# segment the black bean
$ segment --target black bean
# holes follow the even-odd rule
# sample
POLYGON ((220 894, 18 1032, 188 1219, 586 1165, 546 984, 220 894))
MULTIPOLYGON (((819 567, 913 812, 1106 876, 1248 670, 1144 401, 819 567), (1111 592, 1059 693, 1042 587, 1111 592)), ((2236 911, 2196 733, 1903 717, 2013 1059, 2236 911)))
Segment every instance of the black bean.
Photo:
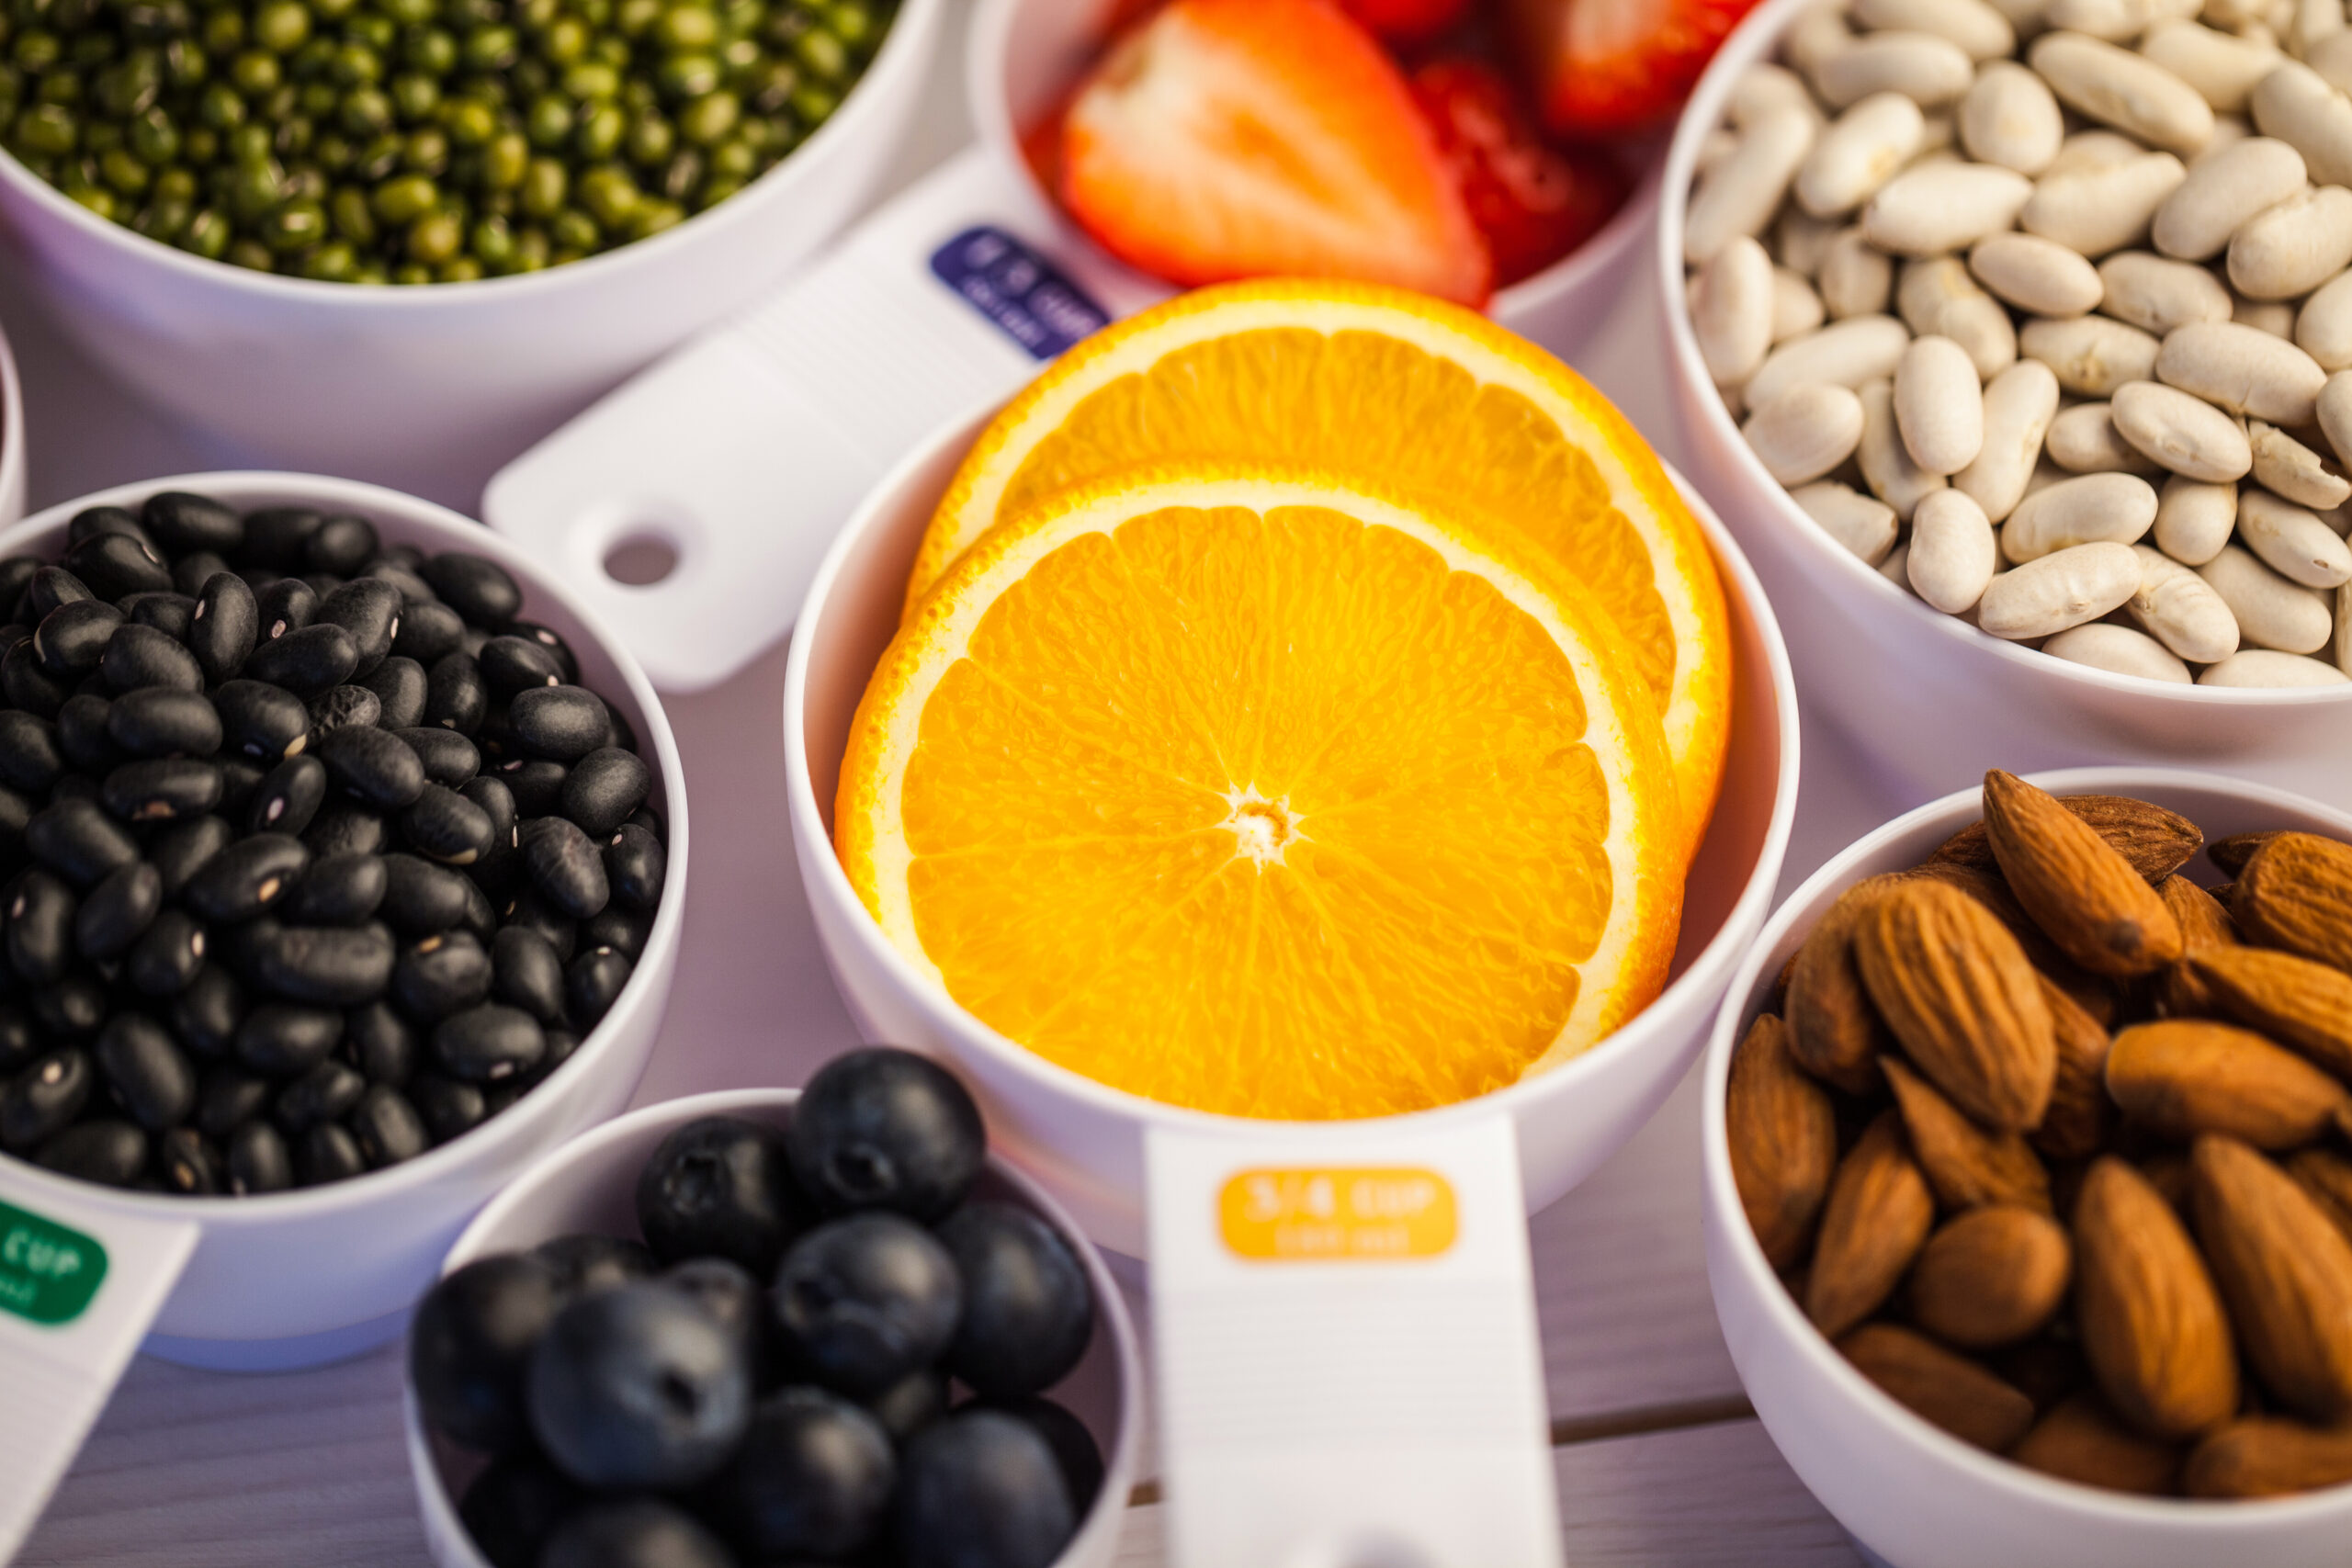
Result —
POLYGON ((139 858, 138 845, 130 834, 92 800, 60 797, 28 820, 25 844, 34 859, 80 887, 88 887, 139 858))
POLYGON ((141 518, 149 535, 164 549, 176 554, 200 549, 225 556, 239 553, 246 539, 246 525, 234 511, 209 498, 185 491, 163 491, 150 497, 141 507, 141 518))
POLYGON ((86 584, 62 566, 50 565, 35 572, 24 590, 24 615, 19 617, 30 625, 36 625, 61 604, 78 600, 90 600, 96 597, 86 584))
POLYGON ((259 639, 260 617, 257 598, 243 579, 224 570, 207 579, 199 591, 187 642, 209 681, 218 682, 231 679, 240 671, 259 639))
POLYGON ((358 665, 358 649, 347 631, 334 625, 312 625, 259 643, 243 668, 244 676, 280 686, 307 700, 351 679, 358 665))
POLYGON ((305 563, 315 570, 336 573, 347 577, 359 571, 377 555, 380 545, 377 529, 368 519, 346 513, 326 515, 305 543, 305 563))
POLYGON ((560 817, 548 817, 524 823, 521 833, 521 848, 535 886, 555 908, 575 919, 587 919, 602 910, 610 896, 601 854, 575 824, 560 817))
POLYGON ((148 1145, 146 1135, 128 1122, 109 1119, 85 1122, 64 1130, 44 1144, 35 1157, 41 1167, 78 1179, 115 1187, 128 1188, 135 1184, 147 1164, 148 1145))
POLYGON ((107 646, 99 666, 110 688, 119 694, 151 686, 200 694, 204 689, 206 677, 191 651, 165 633, 149 626, 127 625, 119 628, 107 646))
POLYGON ((509 705, 510 722, 522 744, 535 754, 568 764, 605 744, 611 727, 605 703, 593 693, 573 684, 526 690, 516 694, 509 705))
POLYGON ((505 701, 525 689, 564 684, 562 669, 552 653, 535 642, 511 636, 497 636, 486 641, 477 660, 485 682, 496 699, 505 701))
POLYGON ((390 840, 390 831, 382 816, 351 801, 330 800, 303 836, 304 844, 317 855, 379 852, 390 840))
POLYGON ((321 601, 315 617, 316 623, 341 625, 351 636, 358 650, 360 673, 371 672, 391 651, 405 602, 396 586, 381 580, 363 577, 345 582, 321 601))
POLYGON ((185 646, 191 630, 196 602, 192 597, 174 592, 151 592, 130 596, 121 602, 132 624, 153 627, 185 646))
POLYGON ((0 1080, 29 1064, 40 1048, 41 1041, 33 1019, 26 1009, 15 1003, 0 1004, 0 1080))
POLYGON ((101 790, 100 781, 85 773, 70 773, 60 778, 51 794, 51 804, 68 800, 81 801, 96 804, 101 790))
POLYGON ((504 625, 520 614, 523 597, 520 588, 503 568, 486 557, 468 552, 448 551, 429 557, 417 571, 441 599, 475 625, 485 627, 504 625))
POLYGON ((611 836, 603 852, 613 899, 620 904, 649 912, 658 906, 666 874, 666 850, 662 840, 645 827, 627 822, 611 836))
POLYGON ((389 928, 374 922, 357 926, 288 926, 258 954, 257 977, 267 988, 294 1000, 327 1007, 355 1007, 379 996, 394 971, 395 946, 389 928))
POLYGON ((97 534, 107 532, 126 533, 137 538, 153 540, 135 514, 121 506, 102 505, 84 509, 68 521, 67 538, 69 548, 97 534))
POLYGON ((379 999, 350 1010, 345 1014, 345 1035, 355 1060, 369 1081, 399 1089, 408 1082, 417 1064, 421 1043, 417 1032, 389 1004, 379 999))
POLYGON ((330 1058, 293 1079, 277 1097, 273 1116, 283 1130, 297 1134, 319 1122, 339 1120, 357 1104, 368 1083, 362 1074, 345 1063, 330 1058))
POLYGON ((549 1026, 544 1030, 547 1044, 540 1061, 529 1076, 529 1082, 534 1086, 548 1077, 576 1053, 580 1043, 580 1037, 568 1027, 549 1026))
POLYGON ((422 723, 471 736, 480 729, 489 706, 490 695, 477 661, 468 653, 457 651, 443 656, 429 667, 426 700, 422 723))
POLYGON ((570 647, 559 634, 546 626, 526 621, 515 621, 505 626, 505 634, 531 642, 553 657, 562 683, 579 684, 579 664, 570 647))
POLYGON ((435 1145, 446 1143, 471 1130, 487 1118, 483 1091, 476 1086, 435 1074, 419 1075, 407 1088, 407 1094, 435 1145))
POLYGON ((161 998, 177 997, 188 987, 203 966, 207 932, 192 917, 175 908, 162 909, 128 952, 124 969, 134 987, 147 995, 161 998))
POLYGON ((344 854, 314 860, 277 913, 290 925, 355 926, 370 919, 383 900, 389 880, 382 858, 370 854, 344 854))
POLYGON ((627 984, 634 966, 628 958, 612 948, 599 947, 584 951, 569 963, 566 973, 567 1010, 571 1022, 583 1032, 592 1030, 607 1012, 627 984))
POLYGON ((300 837, 311 825, 326 796, 327 773, 323 763, 310 754, 299 754, 287 759, 263 776, 247 805, 244 818, 249 832, 272 831, 300 837))
POLYGON ((420 604, 437 602, 437 597, 431 587, 413 570, 388 558, 372 562, 361 575, 390 582, 400 590, 408 605, 413 608, 420 604))
POLYGON ((404 731, 421 725, 425 709, 428 682, 424 667, 415 660, 395 654, 359 680, 359 683, 376 694, 379 702, 379 724, 389 730, 404 731))
POLYGON ((158 832, 150 842, 147 857, 161 872, 163 897, 168 901, 178 898, 195 874, 234 840, 235 833, 225 820, 214 815, 176 823, 158 832))
POLYGON ((78 1040, 95 1034, 106 1019, 108 1003, 107 990, 94 973, 86 968, 74 968, 53 983, 34 988, 27 998, 39 1026, 52 1036, 78 1040))
POLYGON ((232 551, 243 563, 285 572, 303 570, 309 540, 324 523, 318 510, 301 506, 280 506, 256 510, 244 516, 242 547, 232 551))
POLYGON ((399 811, 416 802, 426 784, 424 764, 415 751, 397 737, 379 728, 341 728, 317 738, 311 750, 327 767, 330 782, 377 811, 399 811))
POLYGON ((388 996, 406 1017, 427 1026, 479 1004, 489 996, 492 981, 492 963, 477 939, 463 931, 431 935, 401 952, 391 969, 388 996))
POLYGON ((481 890, 494 909, 504 909, 530 886, 527 868, 518 848, 494 845, 492 852, 467 868, 469 879, 481 890))
POLYGON ((570 770, 560 797, 560 811, 591 837, 600 840, 609 838, 649 796, 651 782, 650 771, 637 754, 616 748, 599 748, 579 760, 570 770))
POLYGON ((123 752, 107 733, 111 703, 104 696, 77 693, 62 705, 56 719, 58 742, 62 754, 74 768, 86 773, 104 773, 123 760, 123 752))
POLYGON ((500 764, 495 775, 507 785, 515 802, 518 816, 528 818, 552 815, 559 811, 569 772, 560 763, 543 759, 514 758, 500 764))
POLYGON ((128 618, 115 605, 90 598, 66 602, 44 616, 35 627, 30 645, 41 671, 57 682, 76 681, 96 670, 109 644, 128 618))
POLYGON ((520 927, 508 927, 498 931, 491 947, 496 998, 528 1012, 546 1025, 561 1021, 565 1003, 563 964, 548 940, 538 932, 520 927))
POLYGON ((12 705, 42 719, 53 718, 73 688, 51 677, 41 670, 32 639, 28 638, 10 647, 0 658, 0 694, 12 705))
POLYGON ((419 603, 413 600, 406 604, 392 647, 393 656, 407 658, 428 669, 440 659, 458 650, 466 628, 462 617, 448 606, 434 603, 419 603))
POLYGON ((178 558, 172 566, 175 587, 180 592, 201 601, 205 586, 216 576, 230 571, 228 561, 216 553, 199 550, 178 558))
POLYGON ((455 790, 480 773, 481 755, 474 741, 453 730, 432 727, 416 727, 391 730, 418 754, 429 780, 455 790))
POLYGON ((154 1162, 166 1191, 187 1196, 211 1196, 220 1191, 226 1175, 221 1155, 202 1134, 191 1127, 178 1127, 166 1132, 156 1140, 154 1162))
POLYGON ((191 982, 172 1002, 169 1020, 175 1034, 193 1055, 216 1059, 232 1049, 236 1031, 243 1021, 245 1007, 243 990, 232 974, 220 964, 206 964, 191 982))
POLYGON ((112 1016, 98 1032, 92 1055, 117 1104, 139 1125, 150 1132, 160 1132, 186 1121, 197 1106, 198 1083, 195 1068, 163 1025, 145 1013, 127 1011, 112 1016))
POLYGON ((651 929, 653 918, 651 914, 609 906, 582 924, 580 942, 584 948, 611 947, 634 964, 640 958, 651 929))
POLYGON ((38 557, 28 556, 0 557, 0 609, 10 607, 22 598, 33 577, 48 564, 38 557))
POLYGON ((318 594, 309 584, 295 577, 283 577, 257 592, 258 643, 268 643, 311 625, 316 618, 318 594))
POLYGON ((313 735, 345 727, 374 727, 379 725, 382 709, 381 697, 364 685, 345 684, 332 688, 309 705, 313 735))
MULTIPOLYGON (((200 694, 163 687, 146 687, 125 694, 107 705, 102 718, 107 738, 122 751, 132 757, 209 756, 221 749, 225 730, 213 702, 200 694)), ((100 699, 77 697, 68 702, 67 709, 100 699)), ((61 711, 61 731, 68 715, 61 711)))
POLYGON ((512 1107, 537 1080, 537 1071, 536 1065, 532 1069, 485 1086, 483 1091, 483 1100, 486 1117, 495 1117, 512 1107))
POLYGON ((173 582, 168 570, 153 546, 142 536, 107 530, 85 538, 67 551, 62 564, 89 588, 96 598, 112 601, 135 592, 170 590, 173 582))
POLYGON ((291 1156, 282 1137, 268 1122, 256 1118, 234 1129, 228 1136, 226 1158, 229 1191, 241 1197, 287 1190, 294 1185, 291 1156))
POLYGON ((421 853, 447 864, 471 865, 494 848, 492 821, 482 809, 456 791, 439 784, 427 784, 414 804, 401 815, 401 829, 407 842, 421 853))
POLYGON ((306 703, 292 692, 256 680, 238 679, 224 682, 211 696, 223 729, 224 748, 268 766, 305 749, 311 722, 306 703))
POLYGON ((503 780, 487 774, 479 774, 459 786, 459 792, 481 809, 491 819, 493 850, 519 849, 517 828, 518 813, 512 790, 503 780))
POLYGON ((162 905, 162 874, 155 866, 141 860, 118 870, 100 882, 81 903, 75 917, 75 945, 84 956, 97 961, 110 960, 125 953, 149 930, 162 905))
POLYGON ((307 1071, 332 1054, 342 1034, 341 1014, 322 1009, 268 1002, 248 1012, 236 1028, 233 1043, 237 1060, 253 1070, 281 1077, 307 1071))
POLYGON ((232 971, 240 980, 250 986, 259 987, 258 969, 265 953, 273 947, 286 928, 275 916, 266 914, 247 921, 223 925, 208 932, 208 950, 211 957, 232 971))
POLYGON ((107 810, 125 821, 141 823, 181 820, 208 814, 224 802, 227 782, 220 765, 208 760, 183 757, 150 759, 127 762, 110 772, 103 782, 100 801, 107 810))
POLYGON ((338 1123, 329 1122, 312 1125, 301 1134, 294 1148, 295 1168, 300 1186, 320 1186, 351 1179, 366 1172, 366 1159, 350 1133, 338 1123))
POLYGON ((431 1146, 431 1138, 416 1108, 393 1089, 378 1086, 368 1089, 345 1122, 371 1168, 381 1168, 416 1156, 431 1146))
POLYGON ((226 846, 189 878, 182 893, 187 906, 201 919, 217 921, 239 921, 252 919, 283 897, 308 864, 312 855, 300 840, 280 833, 258 833, 226 846))
POLYGON ((379 912, 388 924, 405 936, 421 937, 452 930, 460 924, 466 912, 468 883, 462 874, 408 853, 390 853, 382 858, 387 875, 387 890, 379 912))
POLYGON ((503 924, 509 927, 517 927, 537 932, 548 942, 561 960, 570 963, 578 944, 578 921, 558 910, 533 888, 526 887, 507 906, 503 924))
POLYGON ((67 768, 54 723, 27 712, 0 711, 0 784, 26 794, 46 795, 67 768))
POLYGON ((266 1110, 273 1089, 270 1079, 225 1064, 207 1067, 200 1076, 193 1120, 197 1128, 214 1138, 224 1137, 237 1126, 266 1110))
POLYGON ((0 1147, 21 1153, 34 1148, 71 1124, 92 1095, 96 1077, 86 1051, 68 1045, 46 1054, 16 1077, 0 1094, 0 1147))
POLYGON ((508 1078, 535 1066, 546 1048, 540 1023, 521 1010, 498 1004, 483 1004, 442 1020, 433 1031, 434 1055, 445 1071, 465 1081, 486 1084, 508 1078))

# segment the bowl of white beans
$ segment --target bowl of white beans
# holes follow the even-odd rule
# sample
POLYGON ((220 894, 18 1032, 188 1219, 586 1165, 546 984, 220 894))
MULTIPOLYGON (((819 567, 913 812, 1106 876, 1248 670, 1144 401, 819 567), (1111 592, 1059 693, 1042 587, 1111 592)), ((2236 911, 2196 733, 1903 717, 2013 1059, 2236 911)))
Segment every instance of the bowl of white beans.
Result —
POLYGON ((2038 768, 2114 761, 2209 763, 2343 804, 2352 795, 2352 35, 2341 0, 1767 0, 1729 39, 1690 98, 1669 155, 1658 228, 1669 373, 1691 473, 1740 537, 1778 607, 1805 688, 1898 793, 1920 797, 1965 784, 1989 750, 2038 768))

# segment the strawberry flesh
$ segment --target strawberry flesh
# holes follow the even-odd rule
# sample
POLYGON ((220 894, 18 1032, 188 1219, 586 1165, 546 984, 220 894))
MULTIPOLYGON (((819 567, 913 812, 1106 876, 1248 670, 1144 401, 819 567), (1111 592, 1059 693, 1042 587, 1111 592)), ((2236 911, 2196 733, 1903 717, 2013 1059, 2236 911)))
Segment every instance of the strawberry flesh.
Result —
POLYGON ((1757 0, 1507 0, 1507 17, 1522 59, 1527 62, 1539 113, 1547 129, 1559 135, 1603 137, 1650 130, 1674 116, 1724 38, 1754 6, 1757 0))
POLYGON ((1453 166, 1472 219, 1487 240, 1497 288, 1519 281, 1566 255, 1600 229, 1625 199, 1625 180, 1613 163, 1597 151, 1555 149, 1544 141, 1501 73, 1483 61, 1454 56, 1430 62, 1415 72, 1410 85, 1443 153, 1453 166))

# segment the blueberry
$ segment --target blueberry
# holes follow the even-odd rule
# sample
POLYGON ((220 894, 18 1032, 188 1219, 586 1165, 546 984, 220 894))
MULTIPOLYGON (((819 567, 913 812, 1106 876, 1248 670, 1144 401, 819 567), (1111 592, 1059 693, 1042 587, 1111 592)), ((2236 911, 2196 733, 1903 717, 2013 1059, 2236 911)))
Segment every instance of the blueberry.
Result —
POLYGON ((546 1541, 583 1500, 580 1489, 535 1453, 503 1456, 485 1469, 469 1487, 458 1508, 459 1517, 476 1547, 493 1568, 537 1568, 546 1541))
POLYGON ((658 1270, 658 1262, 640 1243, 606 1235, 583 1234, 556 1237, 535 1249, 536 1255, 553 1267, 566 1295, 592 1293, 652 1277, 658 1270))
POLYGON ((953 1257, 964 1284, 964 1314, 945 1358, 946 1369, 986 1399, 1009 1399, 1041 1392, 1067 1375, 1082 1357, 1092 1334, 1094 1303, 1084 1269, 1068 1243, 1033 1212, 1008 1203, 983 1201, 968 1204, 938 1227, 938 1238, 953 1257))
POLYGON ((736 1568, 736 1561, 721 1542, 691 1516, 671 1505, 649 1497, 602 1504, 573 1516, 549 1539, 537 1568, 736 1568))
POLYGON ((1030 1425, 1013 1416, 986 1408, 966 1408, 919 1435, 903 1455, 894 1522, 902 1568, 1048 1568, 1075 1533, 1078 1517, 1051 1447, 1030 1425))
POLYGON ((740 1118, 707 1116, 670 1133, 640 1172, 636 1190, 636 1207, 641 1233, 656 1257, 669 1262, 709 1255, 731 1259, 762 1279, 771 1278, 786 1247, 804 1224, 782 1130, 740 1118))
POLYGON ((741 1266, 724 1258, 706 1257, 677 1264, 661 1276, 662 1281, 692 1296, 721 1325, 739 1337, 745 1347, 756 1390, 764 1391, 782 1382, 784 1352, 763 1288, 741 1266))
POLYGON ((745 1556, 758 1562, 808 1558, 829 1562, 854 1557, 884 1526, 896 1478, 896 1460, 889 1436, 865 1410, 820 1389, 795 1386, 759 1404, 739 1451, 701 1495, 707 1512, 745 1556))
POLYGON ((1097 1441, 1087 1426, 1065 1407, 1048 1399, 1034 1397, 1000 1403, 990 1402, 989 1406, 1023 1421, 1040 1435, 1052 1450, 1060 1469, 1077 1516, 1081 1519, 1089 1513, 1102 1486, 1105 1468, 1097 1441))
POLYGON ((902 1444, 947 1413, 949 1403, 948 1380, 944 1374, 928 1367, 910 1373, 898 1382, 862 1402, 897 1443, 902 1444))
POLYGON ((558 1275, 546 1262, 530 1254, 505 1254, 471 1262, 435 1284, 418 1306, 411 1332, 408 1371, 426 1422, 456 1443, 477 1450, 498 1451, 514 1446, 526 1433, 524 1404, 525 1375, 531 1351, 560 1306, 565 1293, 558 1275))
POLYGON ((654 1281, 638 1281, 576 1299, 558 1314, 531 1356, 526 1396, 533 1430, 555 1464, 576 1481, 599 1488, 675 1488, 695 1484, 722 1466, 741 1438, 752 1409, 751 1372, 742 1342, 685 1292, 654 1281))
POLYGON ((927 1230, 894 1214, 862 1214, 823 1224, 794 1244, 780 1264, 774 1290, 775 1309, 788 1345, 820 1382, 858 1398, 880 1393, 910 1373, 936 1360, 955 1334, 962 1305, 962 1288, 953 1258, 927 1230))
POLYGON ((798 1102, 789 1134, 793 1165, 803 1189, 829 1213, 887 1208, 923 1221, 937 1220, 961 1201, 986 1160, 985 1129, 977 1107, 960 1083, 936 1064, 906 1051, 878 1046, 852 1052, 829 1063, 811 1078, 798 1102))

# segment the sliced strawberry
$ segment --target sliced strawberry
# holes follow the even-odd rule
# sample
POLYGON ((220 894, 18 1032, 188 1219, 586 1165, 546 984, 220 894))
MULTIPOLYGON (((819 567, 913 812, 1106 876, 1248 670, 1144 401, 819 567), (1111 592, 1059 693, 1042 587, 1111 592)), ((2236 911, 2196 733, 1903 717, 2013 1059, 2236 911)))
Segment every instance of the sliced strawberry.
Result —
POLYGON ((1374 40, 1327 0, 1178 0, 1118 41, 1073 100, 1064 121, 1060 191, 1068 209, 1105 248, 1140 268, 1185 286, 1275 274, 1344 276, 1389 283, 1476 305, 1487 297, 1490 268, 1486 247, 1403 78, 1374 40))
POLYGON ((1549 130, 1567 136, 1607 136, 1651 128, 1675 114, 1723 39, 1753 6, 1757 0, 1508 0, 1509 20, 1531 72, 1539 114, 1549 130))
POLYGON ((1615 165, 1597 150, 1557 150, 1544 141, 1500 71, 1482 61, 1458 56, 1431 61, 1416 71, 1409 83, 1441 149, 1453 167, 1470 214, 1488 243, 1497 288, 1516 282, 1566 255, 1602 226, 1624 200, 1626 183, 1615 165))
POLYGON ((1391 45, 1408 48, 1430 41, 1457 24, 1470 9, 1470 0, 1339 0, 1348 14, 1391 45))

